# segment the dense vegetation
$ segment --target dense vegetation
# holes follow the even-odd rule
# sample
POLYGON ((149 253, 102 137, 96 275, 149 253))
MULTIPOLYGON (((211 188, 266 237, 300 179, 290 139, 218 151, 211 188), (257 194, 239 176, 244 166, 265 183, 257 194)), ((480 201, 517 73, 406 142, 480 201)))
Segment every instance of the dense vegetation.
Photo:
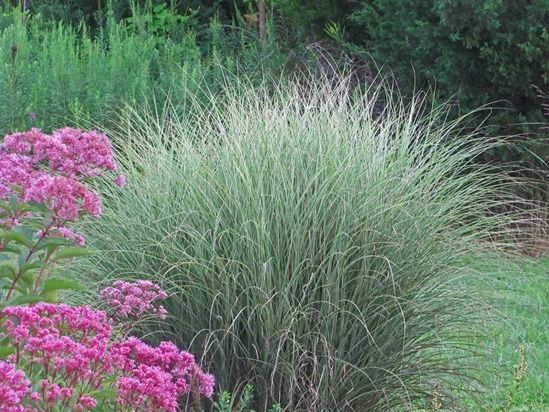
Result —
POLYGON ((471 160, 501 142, 472 134, 454 139, 463 122, 441 122, 447 110, 429 106, 419 98, 409 104, 375 89, 349 96, 346 80, 337 87, 315 81, 307 87, 297 85, 232 91, 192 109, 193 117, 158 117, 153 113, 128 112, 123 132, 110 134, 121 146, 122 170, 129 182, 123 193, 113 192, 104 219, 86 229, 94 247, 101 251, 93 268, 85 268, 85 278, 100 282, 126 276, 153 279, 175 294, 165 305, 175 315, 157 335, 173 337, 178 343, 191 342, 215 374, 222 388, 235 388, 251 382, 256 389, 259 410, 277 401, 290 410, 326 410, 392 408, 423 399, 437 382, 445 382, 440 391, 450 397, 455 387, 472 388, 466 377, 473 371, 467 340, 483 330, 476 325, 483 312, 468 284, 477 274, 467 257, 479 256, 493 248, 483 239, 509 232, 513 214, 486 215, 486 209, 519 201, 511 194, 512 178, 487 166, 472 167, 471 160), (376 107, 380 98, 387 103, 381 114, 376 107))
POLYGON ((169 97, 172 103, 182 105, 190 98, 216 92, 228 75, 236 75, 242 69, 251 77, 261 78, 263 71, 274 73, 282 58, 274 45, 267 54, 250 33, 243 30, 225 35, 223 26, 216 20, 211 21, 202 34, 203 38, 199 40, 196 33, 182 28, 178 37, 158 35, 145 28, 141 31, 140 19, 134 23, 118 22, 111 16, 100 30, 92 35, 88 26, 47 25, 39 18, 14 12, 4 15, 4 28, 0 33, 0 45, 2 52, 0 59, 0 131, 4 132, 34 126, 48 130, 70 122, 92 121, 96 124, 105 124, 124 102, 142 103, 155 101, 161 105, 169 97))
MULTIPOLYGON (((329 48, 327 40, 335 37, 348 50, 357 54, 371 54, 379 65, 395 72, 404 90, 409 92, 415 80, 416 87, 421 88, 427 83, 435 84, 444 98, 455 97, 465 111, 499 100, 507 101, 511 110, 504 118, 510 122, 540 120, 541 113, 532 84, 544 90, 549 89, 549 1, 542 0, 534 2, 487 0, 483 1, 409 0, 311 1, 267 0, 268 16, 280 47, 288 51, 321 40, 329 48)), ((172 37, 191 32, 201 34, 200 47, 210 47, 212 39, 202 35, 214 17, 223 25, 257 28, 258 15, 256 2, 248 0, 228 1, 178 1, 144 0, 133 2, 129 0, 110 2, 73 0, 69 1, 29 1, 28 10, 46 20, 60 20, 77 26, 83 20, 96 31, 104 26, 109 14, 118 21, 137 22, 135 12, 139 11, 149 30, 156 34, 168 34, 172 37)))

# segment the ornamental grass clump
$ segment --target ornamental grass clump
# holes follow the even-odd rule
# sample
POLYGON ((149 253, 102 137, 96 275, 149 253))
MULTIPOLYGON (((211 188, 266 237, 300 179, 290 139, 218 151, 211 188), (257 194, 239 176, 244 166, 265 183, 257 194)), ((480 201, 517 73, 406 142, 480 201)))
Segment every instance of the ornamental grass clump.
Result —
MULTIPOLYGON (((200 396, 213 397, 214 377, 202 371, 191 353, 179 350, 173 342, 165 341, 154 347, 131 335, 137 321, 165 317, 167 312, 159 302, 169 296, 161 287, 146 280, 131 283, 120 281, 100 292, 108 311, 96 310, 88 306, 71 306, 64 303, 58 292, 81 287, 75 280, 57 274, 59 261, 86 255, 90 252, 83 248, 84 237, 71 229, 73 225, 86 215, 96 218, 101 214, 101 199, 92 188, 92 180, 117 169, 109 141, 104 134, 64 128, 47 135, 36 129, 6 136, 0 147, 0 411, 7 412, 110 410, 115 411, 157 411, 176 412, 190 393, 201 403, 200 396)), ((113 180, 116 185, 122 186, 126 179, 121 174, 113 180)))
POLYGON ((144 329, 204 351, 203 359, 214 371, 222 390, 254 385, 255 410, 265 410, 275 402, 290 411, 392 410, 430 401, 433 384, 440 383, 440 399, 445 401, 454 386, 475 382, 467 378, 473 369, 474 340, 483 306, 465 280, 476 275, 470 262, 498 244, 507 249, 513 215, 493 213, 516 201, 509 188, 515 183, 505 171, 476 163, 476 158, 505 140, 485 137, 478 130, 466 131, 467 119, 445 121, 446 107, 432 107, 425 98, 416 97, 407 102, 379 87, 350 92, 344 79, 339 82, 285 85, 247 90, 240 85, 203 105, 197 103, 189 115, 128 109, 113 138, 120 149, 122 170, 129 182, 122 193, 114 195, 108 186, 104 220, 86 230, 90 242, 101 251, 94 258, 95 281, 109 281, 113 277, 138 277, 160 282, 171 291, 164 308, 174 315, 166 320, 168 327, 144 329))

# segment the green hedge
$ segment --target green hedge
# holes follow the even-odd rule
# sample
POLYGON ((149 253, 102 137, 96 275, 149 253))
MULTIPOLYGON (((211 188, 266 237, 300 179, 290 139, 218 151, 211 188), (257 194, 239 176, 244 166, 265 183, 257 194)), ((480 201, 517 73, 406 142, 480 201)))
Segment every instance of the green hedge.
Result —
POLYGON ((507 100, 512 110, 503 116, 510 122, 541 120, 540 104, 532 87, 536 85, 544 89, 549 89, 549 0, 539 0, 534 2, 490 0, 368 0, 350 17, 356 28, 364 29, 367 36, 361 39, 361 45, 373 55, 377 62, 385 65, 396 71, 399 78, 410 88, 415 78, 417 85, 436 82, 437 89, 445 97, 456 96, 465 111, 498 100, 507 100))

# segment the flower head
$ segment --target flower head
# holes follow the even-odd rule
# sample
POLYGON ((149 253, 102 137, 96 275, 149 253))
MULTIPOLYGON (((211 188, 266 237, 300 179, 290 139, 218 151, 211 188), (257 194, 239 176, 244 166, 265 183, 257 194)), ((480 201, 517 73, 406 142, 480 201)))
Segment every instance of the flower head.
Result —
POLYGON ((168 295, 157 285, 149 281, 142 280, 133 283, 124 281, 115 281, 112 287, 107 287, 100 292, 100 296, 109 306, 115 317, 119 319, 130 318, 140 318, 146 314, 154 314, 163 319, 166 315, 166 311, 162 305, 157 305, 157 302, 166 299, 168 295))
POLYGON ((18 369, 13 364, 2 361, 0 361, 0 411, 9 412, 21 412, 25 410, 21 404, 23 400, 28 394, 30 390, 30 382, 26 377, 24 372, 18 369))

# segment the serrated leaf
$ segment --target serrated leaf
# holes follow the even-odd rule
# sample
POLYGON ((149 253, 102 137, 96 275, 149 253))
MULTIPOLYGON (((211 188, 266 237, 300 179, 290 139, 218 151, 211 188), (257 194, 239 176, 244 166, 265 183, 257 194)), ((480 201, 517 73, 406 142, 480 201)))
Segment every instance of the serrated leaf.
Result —
POLYGON ((53 261, 70 258, 88 256, 92 254, 92 251, 86 248, 78 247, 68 247, 58 251, 52 260, 53 261))
POLYGON ((67 279, 57 278, 50 278, 45 282, 41 292, 42 295, 52 291, 65 290, 78 290, 82 289, 82 285, 75 281, 67 279))

